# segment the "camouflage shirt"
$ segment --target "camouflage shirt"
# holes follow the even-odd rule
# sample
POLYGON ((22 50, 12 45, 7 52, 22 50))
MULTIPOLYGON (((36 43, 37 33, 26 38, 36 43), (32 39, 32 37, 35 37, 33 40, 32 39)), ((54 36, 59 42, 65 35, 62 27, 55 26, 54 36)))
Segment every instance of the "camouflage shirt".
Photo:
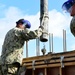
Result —
POLYGON ((24 42, 27 40, 34 39, 37 37, 39 37, 42 33, 42 31, 40 27, 39 29, 34 31, 30 31, 27 29, 24 30, 16 27, 8 31, 5 37, 5 38, 2 48, 2 55, 1 56, 3 65, 4 63, 8 64, 6 63, 12 64, 10 63, 17 62, 22 63, 22 59, 23 53, 24 42))
POLYGON ((75 16, 74 16, 71 21, 70 26, 71 33, 75 36, 75 16))

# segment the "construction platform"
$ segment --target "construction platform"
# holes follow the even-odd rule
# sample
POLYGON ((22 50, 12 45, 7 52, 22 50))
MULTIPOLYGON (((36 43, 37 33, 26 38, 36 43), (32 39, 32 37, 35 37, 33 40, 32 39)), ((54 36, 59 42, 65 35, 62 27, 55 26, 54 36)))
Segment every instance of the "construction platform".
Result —
POLYGON ((49 53, 45 55, 31 57, 25 58, 23 60, 23 65, 26 66, 26 70, 27 68, 26 73, 25 75, 75 75, 75 50, 71 51, 58 53, 49 53))

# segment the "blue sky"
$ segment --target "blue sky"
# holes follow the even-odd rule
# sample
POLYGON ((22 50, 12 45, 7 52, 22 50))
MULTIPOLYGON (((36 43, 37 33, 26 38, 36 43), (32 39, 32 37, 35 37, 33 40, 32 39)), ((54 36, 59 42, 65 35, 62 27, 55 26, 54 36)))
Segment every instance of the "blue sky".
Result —
MULTIPOLYGON (((14 27, 15 27, 15 22, 21 18, 24 18, 30 21, 32 25, 31 30, 34 30, 38 28, 40 24, 39 21, 40 23, 39 19, 40 17, 39 13, 40 15, 40 0, 10 0, 12 1, 8 0, 0 0, 0 25, 1 23, 0 30, 0 54, 1 54, 2 45, 4 40, 5 35, 7 32, 9 30, 14 27)), ((49 16, 49 33, 53 33, 53 49, 54 53, 58 52, 62 52, 63 50, 63 37, 62 39, 63 33, 63 29, 66 30, 66 35, 67 47, 67 51, 70 51, 75 49, 75 39, 73 35, 71 34, 70 29, 70 22, 72 17, 67 13, 65 13, 63 12, 61 7, 62 5, 66 0, 48 0, 49 4, 48 2, 49 16)), ((36 54, 36 40, 32 40, 28 42, 29 48, 28 46, 29 56, 35 56, 36 54)), ((47 54, 49 51, 49 42, 44 43, 46 44, 47 54)), ((43 48, 43 44, 42 41, 40 45, 40 49, 43 48)), ((24 57, 26 56, 25 49, 24 50, 24 57)))

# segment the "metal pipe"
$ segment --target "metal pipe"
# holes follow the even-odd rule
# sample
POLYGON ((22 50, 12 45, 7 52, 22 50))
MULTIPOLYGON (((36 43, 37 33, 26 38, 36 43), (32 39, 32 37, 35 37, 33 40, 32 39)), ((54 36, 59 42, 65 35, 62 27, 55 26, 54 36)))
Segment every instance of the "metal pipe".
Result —
POLYGON ((51 34, 49 32, 49 49, 51 53, 51 34))
POLYGON ((50 52, 54 53, 53 52, 53 34, 49 33, 49 46, 50 52))
POLYGON ((39 56, 40 54, 40 43, 39 38, 40 37, 36 38, 36 55, 39 56))
POLYGON ((28 41, 26 41, 26 59, 28 56, 28 41))
POLYGON ((66 46, 66 30, 63 29, 63 50, 65 53, 67 49, 66 46))
POLYGON ((52 54, 53 52, 53 33, 52 35, 52 54))

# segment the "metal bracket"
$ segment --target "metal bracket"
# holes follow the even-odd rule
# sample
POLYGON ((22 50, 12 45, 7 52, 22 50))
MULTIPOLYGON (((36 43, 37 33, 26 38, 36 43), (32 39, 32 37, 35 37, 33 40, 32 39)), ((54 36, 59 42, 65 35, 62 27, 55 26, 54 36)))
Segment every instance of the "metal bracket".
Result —
POLYGON ((61 64, 61 68, 64 68, 64 62, 63 64, 64 56, 59 57, 61 58, 61 62, 60 60, 61 64))
POLYGON ((34 71, 35 69, 35 60, 32 61, 32 67, 34 71))

